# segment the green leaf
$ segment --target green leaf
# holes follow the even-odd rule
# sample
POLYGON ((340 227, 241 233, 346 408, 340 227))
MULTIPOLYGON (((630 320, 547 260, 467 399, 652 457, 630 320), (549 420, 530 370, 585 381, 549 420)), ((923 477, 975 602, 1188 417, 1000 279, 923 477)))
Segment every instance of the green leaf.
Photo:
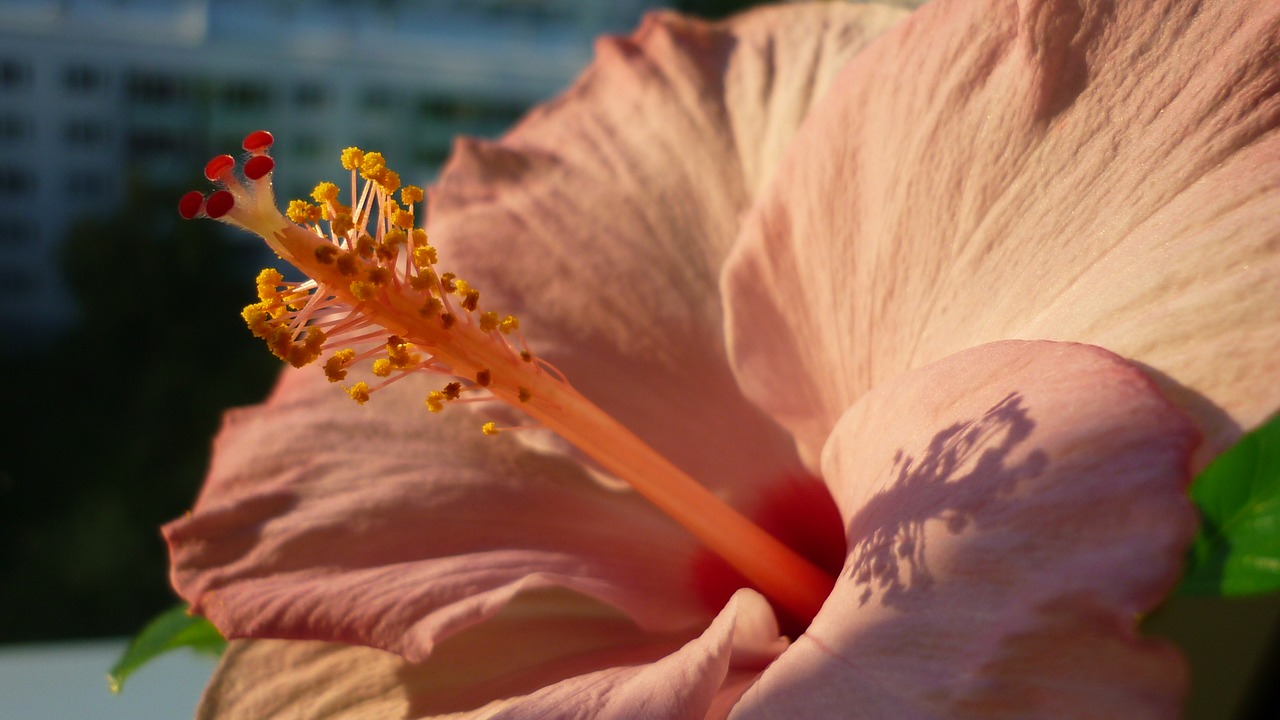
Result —
POLYGON ((186 604, 180 604, 153 619, 131 642, 121 657, 107 673, 108 684, 112 693, 120 692, 126 679, 143 665, 174 649, 186 647, 215 657, 221 655, 227 643, 216 628, 203 617, 191 615, 186 604))
POLYGON ((1203 521, 1188 557, 1187 567, 1178 592, 1191 595, 1244 595, 1280 590, 1280 415, 1277 415, 1218 458, 1196 478, 1191 488, 1191 496, 1201 512, 1203 521))

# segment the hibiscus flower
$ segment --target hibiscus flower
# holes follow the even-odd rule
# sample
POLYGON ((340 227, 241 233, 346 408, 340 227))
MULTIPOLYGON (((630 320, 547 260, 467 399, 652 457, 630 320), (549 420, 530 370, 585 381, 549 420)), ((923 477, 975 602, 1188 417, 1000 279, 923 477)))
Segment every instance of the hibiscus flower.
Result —
POLYGON ((430 246, 406 194, 378 157, 351 151, 343 161, 371 190, 347 207, 327 184, 283 218, 272 207, 267 135, 251 134, 241 181, 225 157, 206 168, 224 190, 183 199, 183 214, 221 216, 255 230, 319 281, 302 287, 265 272, 248 323, 294 364, 264 405, 230 413, 218 438, 209 479, 191 514, 167 526, 176 589, 233 640, 202 702, 201 717, 1176 717, 1186 681, 1182 659, 1169 645, 1137 636, 1134 619, 1157 605, 1175 583, 1197 518, 1184 493, 1192 472, 1280 406, 1280 213, 1280 4, 938 1, 915 12, 838 3, 778 6, 713 24, 657 13, 632 38, 601 40, 594 65, 560 98, 534 111, 497 143, 462 139, 430 198, 430 246), (711 492, 652 502, 615 481, 664 484, 678 475, 711 492), (763 556, 719 508, 731 508, 791 548, 763 556), (503 398, 548 429, 517 429, 482 397, 503 398), (306 227, 338 232, 339 245, 306 227))

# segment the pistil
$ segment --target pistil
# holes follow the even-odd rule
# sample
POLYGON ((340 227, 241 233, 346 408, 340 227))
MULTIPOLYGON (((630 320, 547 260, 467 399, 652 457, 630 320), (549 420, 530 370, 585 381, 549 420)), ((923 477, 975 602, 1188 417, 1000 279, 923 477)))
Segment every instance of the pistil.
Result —
MULTIPOLYGON (((284 259, 311 278, 305 283, 286 283, 278 272, 265 270, 258 279, 259 301, 245 309, 246 324, 281 358, 299 367, 322 359, 329 380, 342 383, 353 365, 371 359, 375 385, 360 381, 345 388, 362 405, 380 388, 414 372, 435 373, 451 381, 425 398, 426 410, 438 413, 467 393, 490 395, 522 410, 533 420, 571 442, 691 532, 703 544, 735 568, 782 611, 805 624, 815 616, 834 584, 831 577, 743 516, 574 389, 554 367, 531 353, 516 318, 480 309, 480 290, 455 275, 437 271, 438 254, 415 219, 413 207, 424 198, 421 189, 401 184, 379 155, 350 148, 343 153, 343 166, 351 172, 353 206, 342 205, 336 185, 321 183, 313 194, 314 204, 293 200, 285 217, 276 207, 271 188, 270 134, 260 130, 245 137, 246 158, 237 177, 235 159, 224 155, 208 162, 205 175, 220 188, 211 194, 187 193, 178 206, 183 217, 211 216, 259 234, 284 259)), ((484 424, 486 435, 503 432, 492 423, 484 424)))

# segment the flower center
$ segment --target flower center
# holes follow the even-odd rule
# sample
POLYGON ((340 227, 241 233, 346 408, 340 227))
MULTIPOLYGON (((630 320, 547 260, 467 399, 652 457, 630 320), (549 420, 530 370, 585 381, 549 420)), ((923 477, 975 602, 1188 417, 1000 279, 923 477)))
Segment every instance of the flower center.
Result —
MULTIPOLYGON (((244 138, 245 159, 238 171, 236 158, 221 155, 206 164, 206 177, 219 188, 208 195, 194 191, 182 197, 178 209, 184 218, 211 217, 259 234, 278 255, 310 278, 302 283, 286 282, 276 270, 264 270, 257 279, 259 301, 244 309, 246 324, 278 356, 297 368, 321 360, 331 382, 342 382, 353 364, 369 361, 378 382, 346 385, 347 394, 362 405, 378 390, 414 372, 435 373, 448 381, 425 397, 426 409, 440 413, 448 404, 495 397, 512 405, 582 450, 678 522, 788 615, 807 626, 834 585, 831 577, 746 518, 658 453, 578 392, 556 368, 531 353, 515 317, 481 309, 479 288, 438 268, 439 256, 416 220, 414 207, 424 199, 421 188, 404 185, 378 153, 349 148, 342 153, 342 166, 350 172, 352 205, 343 205, 337 185, 321 182, 312 194, 313 203, 296 200, 281 215, 271 191, 271 134, 258 130, 244 138)), ((480 430, 493 436, 505 430, 487 422, 480 430)))

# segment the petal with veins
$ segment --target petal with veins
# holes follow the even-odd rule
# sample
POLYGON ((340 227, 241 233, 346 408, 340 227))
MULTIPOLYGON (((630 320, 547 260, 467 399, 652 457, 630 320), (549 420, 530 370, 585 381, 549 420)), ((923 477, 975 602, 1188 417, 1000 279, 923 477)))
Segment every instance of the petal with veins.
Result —
POLYGON ((1160 383, 1199 421, 1209 440, 1197 466, 1280 406, 1280 213, 1276 213, 1280 171, 1280 4, 1031 0, 1014 3, 940 0, 923 8, 849 63, 809 118, 747 224, 724 278, 732 357, 748 395, 796 433, 810 463, 841 412, 866 390, 901 372, 984 342, 1006 338, 1068 340, 1100 345, 1153 368, 1160 383))

